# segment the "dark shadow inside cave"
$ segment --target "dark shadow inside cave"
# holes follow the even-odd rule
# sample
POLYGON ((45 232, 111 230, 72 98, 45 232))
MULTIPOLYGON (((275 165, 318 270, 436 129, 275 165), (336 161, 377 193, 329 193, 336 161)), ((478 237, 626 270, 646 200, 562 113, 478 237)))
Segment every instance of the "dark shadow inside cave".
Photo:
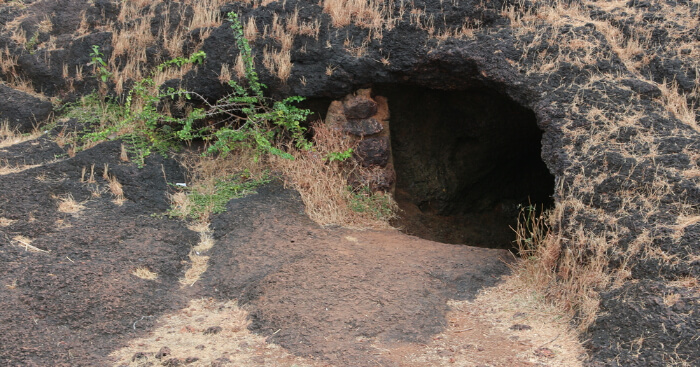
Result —
POLYGON ((387 97, 391 114, 390 122, 393 162, 397 177, 395 196, 401 210, 400 217, 395 224, 408 234, 435 241, 484 247, 513 249, 515 236, 511 227, 515 228, 520 208, 531 204, 546 208, 552 205, 554 179, 540 157, 542 133, 538 128, 534 113, 501 94, 484 88, 455 91, 436 90, 404 85, 388 85, 374 87, 375 94, 387 97))

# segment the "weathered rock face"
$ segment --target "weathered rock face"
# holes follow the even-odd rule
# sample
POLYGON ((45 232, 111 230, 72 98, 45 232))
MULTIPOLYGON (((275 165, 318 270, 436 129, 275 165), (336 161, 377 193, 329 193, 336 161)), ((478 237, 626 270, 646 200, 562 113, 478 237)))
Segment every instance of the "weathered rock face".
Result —
MULTIPOLYGON (((487 90, 494 99, 506 97, 531 112, 542 132, 541 158, 555 178, 554 202, 561 219, 553 229, 561 238, 562 253, 571 253, 577 263, 587 267, 598 254, 605 254, 604 280, 586 285, 603 307, 586 336, 593 364, 616 364, 633 366, 666 365, 675 361, 692 365, 700 362, 698 277, 700 273, 696 219, 700 213, 700 150, 698 77, 699 3, 690 1, 669 2, 649 1, 601 5, 593 0, 580 7, 577 1, 556 4, 497 1, 437 1, 395 2, 382 17, 384 26, 370 31, 368 18, 339 22, 317 1, 288 0, 255 7, 237 1, 222 7, 220 12, 237 11, 245 22, 252 20, 260 32, 275 19, 291 19, 297 9, 299 22, 318 23, 319 33, 295 34, 289 51, 290 75, 283 81, 265 67, 264 50, 281 51, 281 38, 270 34, 252 41, 261 78, 272 97, 299 95, 320 99, 338 99, 361 88, 374 87, 375 93, 386 95, 381 86, 462 93, 487 90)), ((86 11, 86 27, 79 36, 70 34, 81 22, 39 33, 39 40, 54 38, 55 48, 39 43, 34 51, 14 40, 9 26, 0 33, 0 49, 18 58, 12 67, 0 70, 3 80, 10 82, 15 74, 32 81, 35 89, 67 100, 97 88, 97 81, 86 73, 81 80, 75 70, 90 62, 89 45, 100 45, 107 59, 112 57, 112 30, 107 25, 118 20, 117 1, 60 1, 27 1, 27 9, 3 8, 0 21, 7 26, 15 19, 32 35, 49 6, 61 18, 83 7, 86 11), (19 20, 24 11, 33 14, 19 20), (64 63, 69 77, 63 78, 64 63)), ((423 187, 437 188, 449 182, 447 193, 425 191, 436 210, 456 211, 453 199, 473 192, 465 184, 475 177, 489 177, 483 170, 446 170, 453 162, 487 169, 489 156, 469 161, 470 131, 449 132, 426 124, 426 141, 453 140, 454 157, 441 151, 437 143, 428 145, 418 157, 430 156, 438 163, 425 168, 439 177, 423 187)), ((226 24, 214 29, 200 46, 208 55, 206 62, 181 79, 184 86, 214 100, 228 92, 219 79, 223 64, 233 65, 238 52, 230 30, 226 24)), ((394 138, 403 136, 395 117, 400 111, 417 109, 388 94, 392 115, 392 133, 362 119, 346 125, 347 132, 368 139, 390 133, 396 166, 398 187, 404 187, 401 152, 394 138)), ((166 7, 160 2, 136 12, 135 18, 153 12, 151 34, 156 38, 166 10, 174 16, 177 6, 166 7)), ((512 147, 497 145, 499 134, 507 136, 511 145, 532 141, 498 131, 490 135, 495 159, 510 163, 498 154, 512 147)), ((148 47, 146 64, 153 65, 169 57, 161 40, 148 47)), ((197 47, 199 31, 193 30, 181 47, 187 53, 197 47)), ((352 117, 363 119, 372 110, 349 108, 352 117)), ((556 274, 564 283, 576 280, 560 268, 556 274)), ((456 116, 430 122, 460 121, 456 116)), ((507 177, 488 181, 507 184, 507 177)), ((470 125, 463 119, 454 128, 470 125)), ((181 22, 193 15, 184 11, 181 22)))

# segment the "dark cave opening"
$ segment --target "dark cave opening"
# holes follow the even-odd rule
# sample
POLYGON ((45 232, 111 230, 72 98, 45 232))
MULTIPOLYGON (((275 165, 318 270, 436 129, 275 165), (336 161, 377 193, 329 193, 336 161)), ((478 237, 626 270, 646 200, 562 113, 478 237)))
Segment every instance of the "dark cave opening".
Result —
POLYGON ((540 157, 542 134, 537 125, 534 113, 495 91, 482 88, 456 91, 437 90, 405 85, 375 86, 374 93, 389 98, 391 147, 396 175, 395 198, 402 210, 395 224, 406 233, 434 241, 513 250, 515 235, 511 227, 515 228, 520 208, 531 204, 541 208, 549 208, 553 203, 554 178, 540 157))

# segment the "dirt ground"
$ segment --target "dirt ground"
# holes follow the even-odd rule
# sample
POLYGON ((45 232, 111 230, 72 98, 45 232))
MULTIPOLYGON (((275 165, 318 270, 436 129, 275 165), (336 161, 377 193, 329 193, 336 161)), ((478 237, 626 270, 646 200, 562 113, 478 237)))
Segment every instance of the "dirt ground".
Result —
POLYGON ((202 235, 183 222, 163 216, 168 207, 167 196, 170 184, 185 181, 183 170, 174 162, 153 155, 143 169, 119 160, 120 143, 105 143, 71 157, 59 153, 54 143, 41 139, 5 147, 0 154, 14 169, 0 176, 0 349, 0 364, 10 366, 182 365, 203 366, 570 366, 579 364, 583 354, 566 321, 542 306, 536 295, 518 286, 507 265, 514 260, 508 251, 438 243, 412 237, 395 230, 363 231, 320 227, 307 218, 299 196, 278 181, 257 189, 259 193, 229 202, 226 212, 213 217, 208 233, 211 243, 201 248, 202 235), (109 189, 109 173, 123 185, 122 202, 109 189), (201 275, 190 283, 182 281, 193 266, 195 254, 201 275))

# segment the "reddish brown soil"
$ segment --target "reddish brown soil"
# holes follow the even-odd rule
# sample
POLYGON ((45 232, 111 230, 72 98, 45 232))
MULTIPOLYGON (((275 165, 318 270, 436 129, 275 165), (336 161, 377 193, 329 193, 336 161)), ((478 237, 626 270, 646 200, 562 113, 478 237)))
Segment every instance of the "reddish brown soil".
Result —
POLYGON ((202 291, 222 299, 237 298, 251 310, 253 321, 252 328, 297 354, 314 356, 339 365, 376 365, 375 359, 387 366, 381 357, 366 358, 378 351, 371 346, 372 342, 425 342, 446 327, 447 301, 451 299, 471 299, 481 287, 492 285, 508 270, 504 260, 510 256, 506 251, 502 251, 430 242, 401 234, 396 231, 374 231, 360 232, 338 228, 322 229, 305 217, 300 201, 295 193, 273 185, 259 189, 259 194, 231 202, 226 213, 219 216, 212 223, 217 243, 209 253, 211 257, 209 271, 198 285, 202 291))
POLYGON ((507 270, 506 262, 512 257, 505 251, 444 244, 417 239, 394 231, 355 231, 339 228, 321 228, 307 218, 298 195, 277 182, 258 189, 259 193, 229 202, 228 211, 213 218, 214 247, 208 251, 209 269, 195 285, 182 288, 177 280, 185 273, 189 249, 197 244, 198 236, 179 221, 158 216, 167 208, 165 175, 169 182, 181 182, 183 174, 174 163, 154 156, 142 170, 119 160, 119 143, 106 143, 70 158, 0 177, 0 217, 5 218, 0 237, 0 310, 0 365, 45 365, 88 366, 112 364, 109 354, 135 338, 147 335, 160 321, 159 316, 182 309, 189 300, 210 297, 222 302, 236 298, 250 314, 251 330, 297 355, 340 366, 404 365, 396 355, 389 355, 377 345, 396 345, 416 351, 450 326, 447 317, 449 300, 471 300, 480 288, 494 285, 507 270), (114 205, 110 192, 103 190, 100 198, 91 193, 107 186, 101 176, 104 163, 110 163, 110 171, 122 182, 127 200, 123 206, 114 205), (70 214, 58 212, 56 199, 69 193, 86 207, 81 212, 70 214), (140 279, 131 274, 137 267, 145 267, 159 275, 157 281, 140 279), (81 182, 81 170, 95 164, 96 185, 81 182), (49 252, 34 252, 17 239, 18 234, 32 240, 31 245, 49 252))

